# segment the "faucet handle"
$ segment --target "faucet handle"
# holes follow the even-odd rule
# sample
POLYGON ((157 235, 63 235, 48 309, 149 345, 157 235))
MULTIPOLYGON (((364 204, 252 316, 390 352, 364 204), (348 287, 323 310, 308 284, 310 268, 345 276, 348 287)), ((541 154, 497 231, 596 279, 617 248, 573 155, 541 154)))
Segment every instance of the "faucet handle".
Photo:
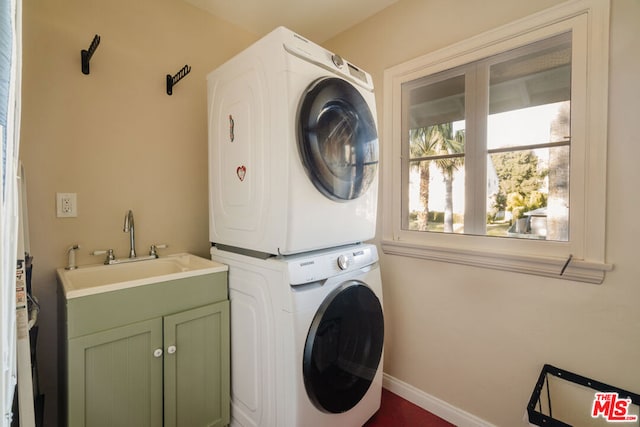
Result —
POLYGON ((113 249, 109 249, 107 250, 97 250, 90 253, 91 255, 95 256, 107 254, 107 256, 104 262, 104 264, 110 264, 110 262, 115 260, 115 256, 114 251, 113 249))
POLYGON ((158 257, 157 250, 158 249, 164 249, 168 247, 168 245, 166 244, 152 244, 150 247, 149 255, 152 256, 158 257))

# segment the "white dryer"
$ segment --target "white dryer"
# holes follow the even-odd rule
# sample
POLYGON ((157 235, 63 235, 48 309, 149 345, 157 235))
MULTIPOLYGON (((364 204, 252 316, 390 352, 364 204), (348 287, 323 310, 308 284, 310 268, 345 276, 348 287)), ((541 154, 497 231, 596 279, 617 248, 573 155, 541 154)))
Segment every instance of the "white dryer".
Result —
POLYGON ((384 330, 381 283, 376 246, 360 244, 302 254, 261 259, 212 248, 212 259, 228 265, 231 309, 231 425, 247 427, 350 427, 362 425, 380 408, 384 330))
POLYGON ((209 178, 210 200, 210 239, 213 243, 273 254, 290 254, 365 241, 372 238, 375 232, 378 184, 378 141, 373 83, 370 75, 347 61, 281 26, 208 75, 209 178))

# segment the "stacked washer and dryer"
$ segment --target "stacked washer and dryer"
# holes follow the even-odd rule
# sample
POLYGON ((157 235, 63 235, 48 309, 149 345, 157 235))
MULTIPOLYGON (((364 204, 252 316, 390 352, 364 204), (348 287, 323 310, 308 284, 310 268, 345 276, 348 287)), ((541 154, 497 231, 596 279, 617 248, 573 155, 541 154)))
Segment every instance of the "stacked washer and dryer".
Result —
POLYGON ((380 408, 384 330, 381 283, 376 246, 364 243, 375 235, 378 185, 378 142, 372 76, 347 61, 281 26, 208 75, 210 223, 211 258, 229 265, 229 292, 231 304, 231 424, 245 427, 360 426, 380 408))

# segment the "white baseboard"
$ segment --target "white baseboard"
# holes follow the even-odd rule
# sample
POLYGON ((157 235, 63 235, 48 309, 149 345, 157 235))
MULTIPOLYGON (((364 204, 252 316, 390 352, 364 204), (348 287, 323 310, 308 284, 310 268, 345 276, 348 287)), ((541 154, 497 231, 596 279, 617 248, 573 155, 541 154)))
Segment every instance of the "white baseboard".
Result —
POLYGON ((451 423, 459 427, 495 427, 495 426, 481 419, 427 393, 411 385, 384 373, 383 376, 383 387, 397 395, 451 423))

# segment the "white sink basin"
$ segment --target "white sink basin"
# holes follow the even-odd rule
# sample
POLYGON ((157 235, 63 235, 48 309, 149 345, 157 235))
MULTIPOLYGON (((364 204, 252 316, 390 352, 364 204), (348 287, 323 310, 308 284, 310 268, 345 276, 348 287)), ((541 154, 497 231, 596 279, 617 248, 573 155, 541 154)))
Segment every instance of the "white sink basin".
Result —
POLYGON ((110 265, 99 265, 81 266, 74 270, 58 269, 57 274, 67 299, 138 286, 212 273, 229 270, 226 265, 190 254, 177 254, 149 260, 110 265))

